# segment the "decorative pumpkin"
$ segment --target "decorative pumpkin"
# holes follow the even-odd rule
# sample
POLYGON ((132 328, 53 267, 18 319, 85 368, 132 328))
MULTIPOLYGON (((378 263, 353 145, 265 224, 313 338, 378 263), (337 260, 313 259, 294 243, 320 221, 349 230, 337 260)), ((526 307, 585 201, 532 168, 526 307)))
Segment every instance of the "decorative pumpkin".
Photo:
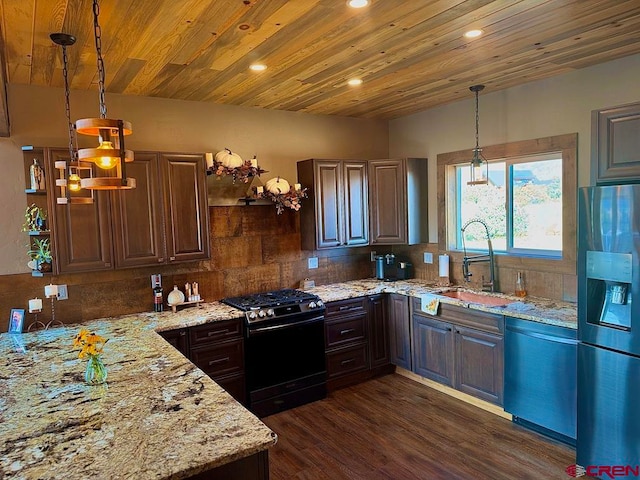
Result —
POLYGON ((236 168, 242 166, 244 162, 238 154, 234 153, 229 149, 225 147, 225 149, 216 153, 215 158, 216 162, 219 163, 228 168, 236 168))
POLYGON ((266 182, 265 186, 267 190, 271 193, 275 195, 287 193, 290 191, 290 184, 284 179, 280 177, 275 177, 277 178, 273 178, 266 182))

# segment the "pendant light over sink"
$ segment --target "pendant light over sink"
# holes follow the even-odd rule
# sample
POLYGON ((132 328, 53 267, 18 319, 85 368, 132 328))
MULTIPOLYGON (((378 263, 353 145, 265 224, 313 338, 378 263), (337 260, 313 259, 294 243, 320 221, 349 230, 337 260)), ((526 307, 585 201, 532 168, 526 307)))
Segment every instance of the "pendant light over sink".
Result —
POLYGON ((124 137, 132 133, 131 123, 120 119, 115 120, 106 118, 105 91, 105 70, 101 50, 102 46, 101 29, 98 22, 99 12, 98 0, 93 0, 94 35, 97 55, 97 59, 100 114, 100 118, 87 118, 76 121, 76 131, 80 134, 98 137, 99 145, 95 148, 79 149, 78 154, 78 160, 92 162, 102 169, 107 170, 116 169, 116 175, 99 176, 85 179, 81 179, 81 187, 93 190, 115 190, 135 188, 136 184, 135 179, 126 177, 126 163, 134 160, 133 151, 125 149, 124 137))
POLYGON ((488 162, 482 154, 482 150, 479 146, 479 111, 478 107, 479 103, 479 92, 483 90, 486 86, 482 85, 474 85, 468 88, 475 93, 475 133, 476 145, 473 151, 473 157, 470 163, 470 181, 467 182, 468 185, 484 185, 488 184, 488 162))

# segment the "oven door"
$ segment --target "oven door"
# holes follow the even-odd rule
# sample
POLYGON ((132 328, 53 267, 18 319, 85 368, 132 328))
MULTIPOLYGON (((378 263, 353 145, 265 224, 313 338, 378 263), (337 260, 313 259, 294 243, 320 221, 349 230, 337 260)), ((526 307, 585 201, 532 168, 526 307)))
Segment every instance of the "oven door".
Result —
POLYGON ((291 319, 260 326, 252 325, 247 328, 245 369, 251 410, 259 416, 264 416, 326 397, 326 378, 324 312, 315 311, 305 315, 300 315, 292 323, 291 319))

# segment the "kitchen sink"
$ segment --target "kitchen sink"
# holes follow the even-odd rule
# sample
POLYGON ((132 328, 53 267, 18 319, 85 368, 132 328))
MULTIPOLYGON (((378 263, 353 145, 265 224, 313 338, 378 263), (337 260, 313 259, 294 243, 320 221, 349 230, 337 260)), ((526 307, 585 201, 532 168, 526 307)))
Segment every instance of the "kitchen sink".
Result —
POLYGON ((510 299, 488 295, 489 294, 482 294, 466 291, 451 291, 439 293, 439 295, 460 300, 464 302, 480 304, 488 306, 496 306, 494 307, 504 306, 513 303, 514 301, 510 299))

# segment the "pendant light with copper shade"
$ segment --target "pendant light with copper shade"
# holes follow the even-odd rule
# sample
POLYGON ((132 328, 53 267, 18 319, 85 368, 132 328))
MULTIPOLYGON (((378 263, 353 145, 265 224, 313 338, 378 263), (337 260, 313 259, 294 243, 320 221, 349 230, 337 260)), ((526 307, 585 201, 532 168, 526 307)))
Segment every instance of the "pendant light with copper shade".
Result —
POLYGON ((483 90, 486 86, 482 85, 474 85, 468 88, 475 93, 475 133, 476 145, 473 151, 473 156, 470 163, 470 181, 467 182, 468 185, 484 185, 488 184, 488 162, 482 154, 482 150, 479 146, 479 111, 478 107, 479 103, 479 92, 483 90))
POLYGON ((78 149, 78 161, 91 161, 104 170, 116 169, 116 176, 102 176, 85 179, 81 179, 81 187, 93 190, 115 190, 135 188, 136 184, 135 179, 126 177, 126 163, 134 160, 133 151, 125 149, 124 137, 132 133, 131 123, 123 120, 108 119, 105 102, 105 71, 101 48, 101 29, 98 21, 99 13, 99 7, 98 0, 93 0, 94 35, 97 55, 98 81, 100 112, 100 118, 88 118, 77 120, 75 125, 77 133, 85 135, 97 136, 100 144, 95 148, 78 149))
POLYGON ((60 171, 60 178, 56 180, 56 185, 60 190, 61 194, 56 199, 56 204, 89 204, 93 203, 93 191, 90 196, 76 194, 81 190, 81 176, 92 177, 92 169, 90 164, 79 162, 77 158, 77 148, 75 145, 75 132, 73 123, 71 122, 70 105, 70 91, 68 79, 68 62, 67 47, 75 44, 76 38, 70 34, 62 33, 53 33, 49 35, 53 42, 62 47, 63 70, 65 101, 65 110, 68 129, 69 147, 69 161, 61 160, 54 163, 55 168, 60 171))

